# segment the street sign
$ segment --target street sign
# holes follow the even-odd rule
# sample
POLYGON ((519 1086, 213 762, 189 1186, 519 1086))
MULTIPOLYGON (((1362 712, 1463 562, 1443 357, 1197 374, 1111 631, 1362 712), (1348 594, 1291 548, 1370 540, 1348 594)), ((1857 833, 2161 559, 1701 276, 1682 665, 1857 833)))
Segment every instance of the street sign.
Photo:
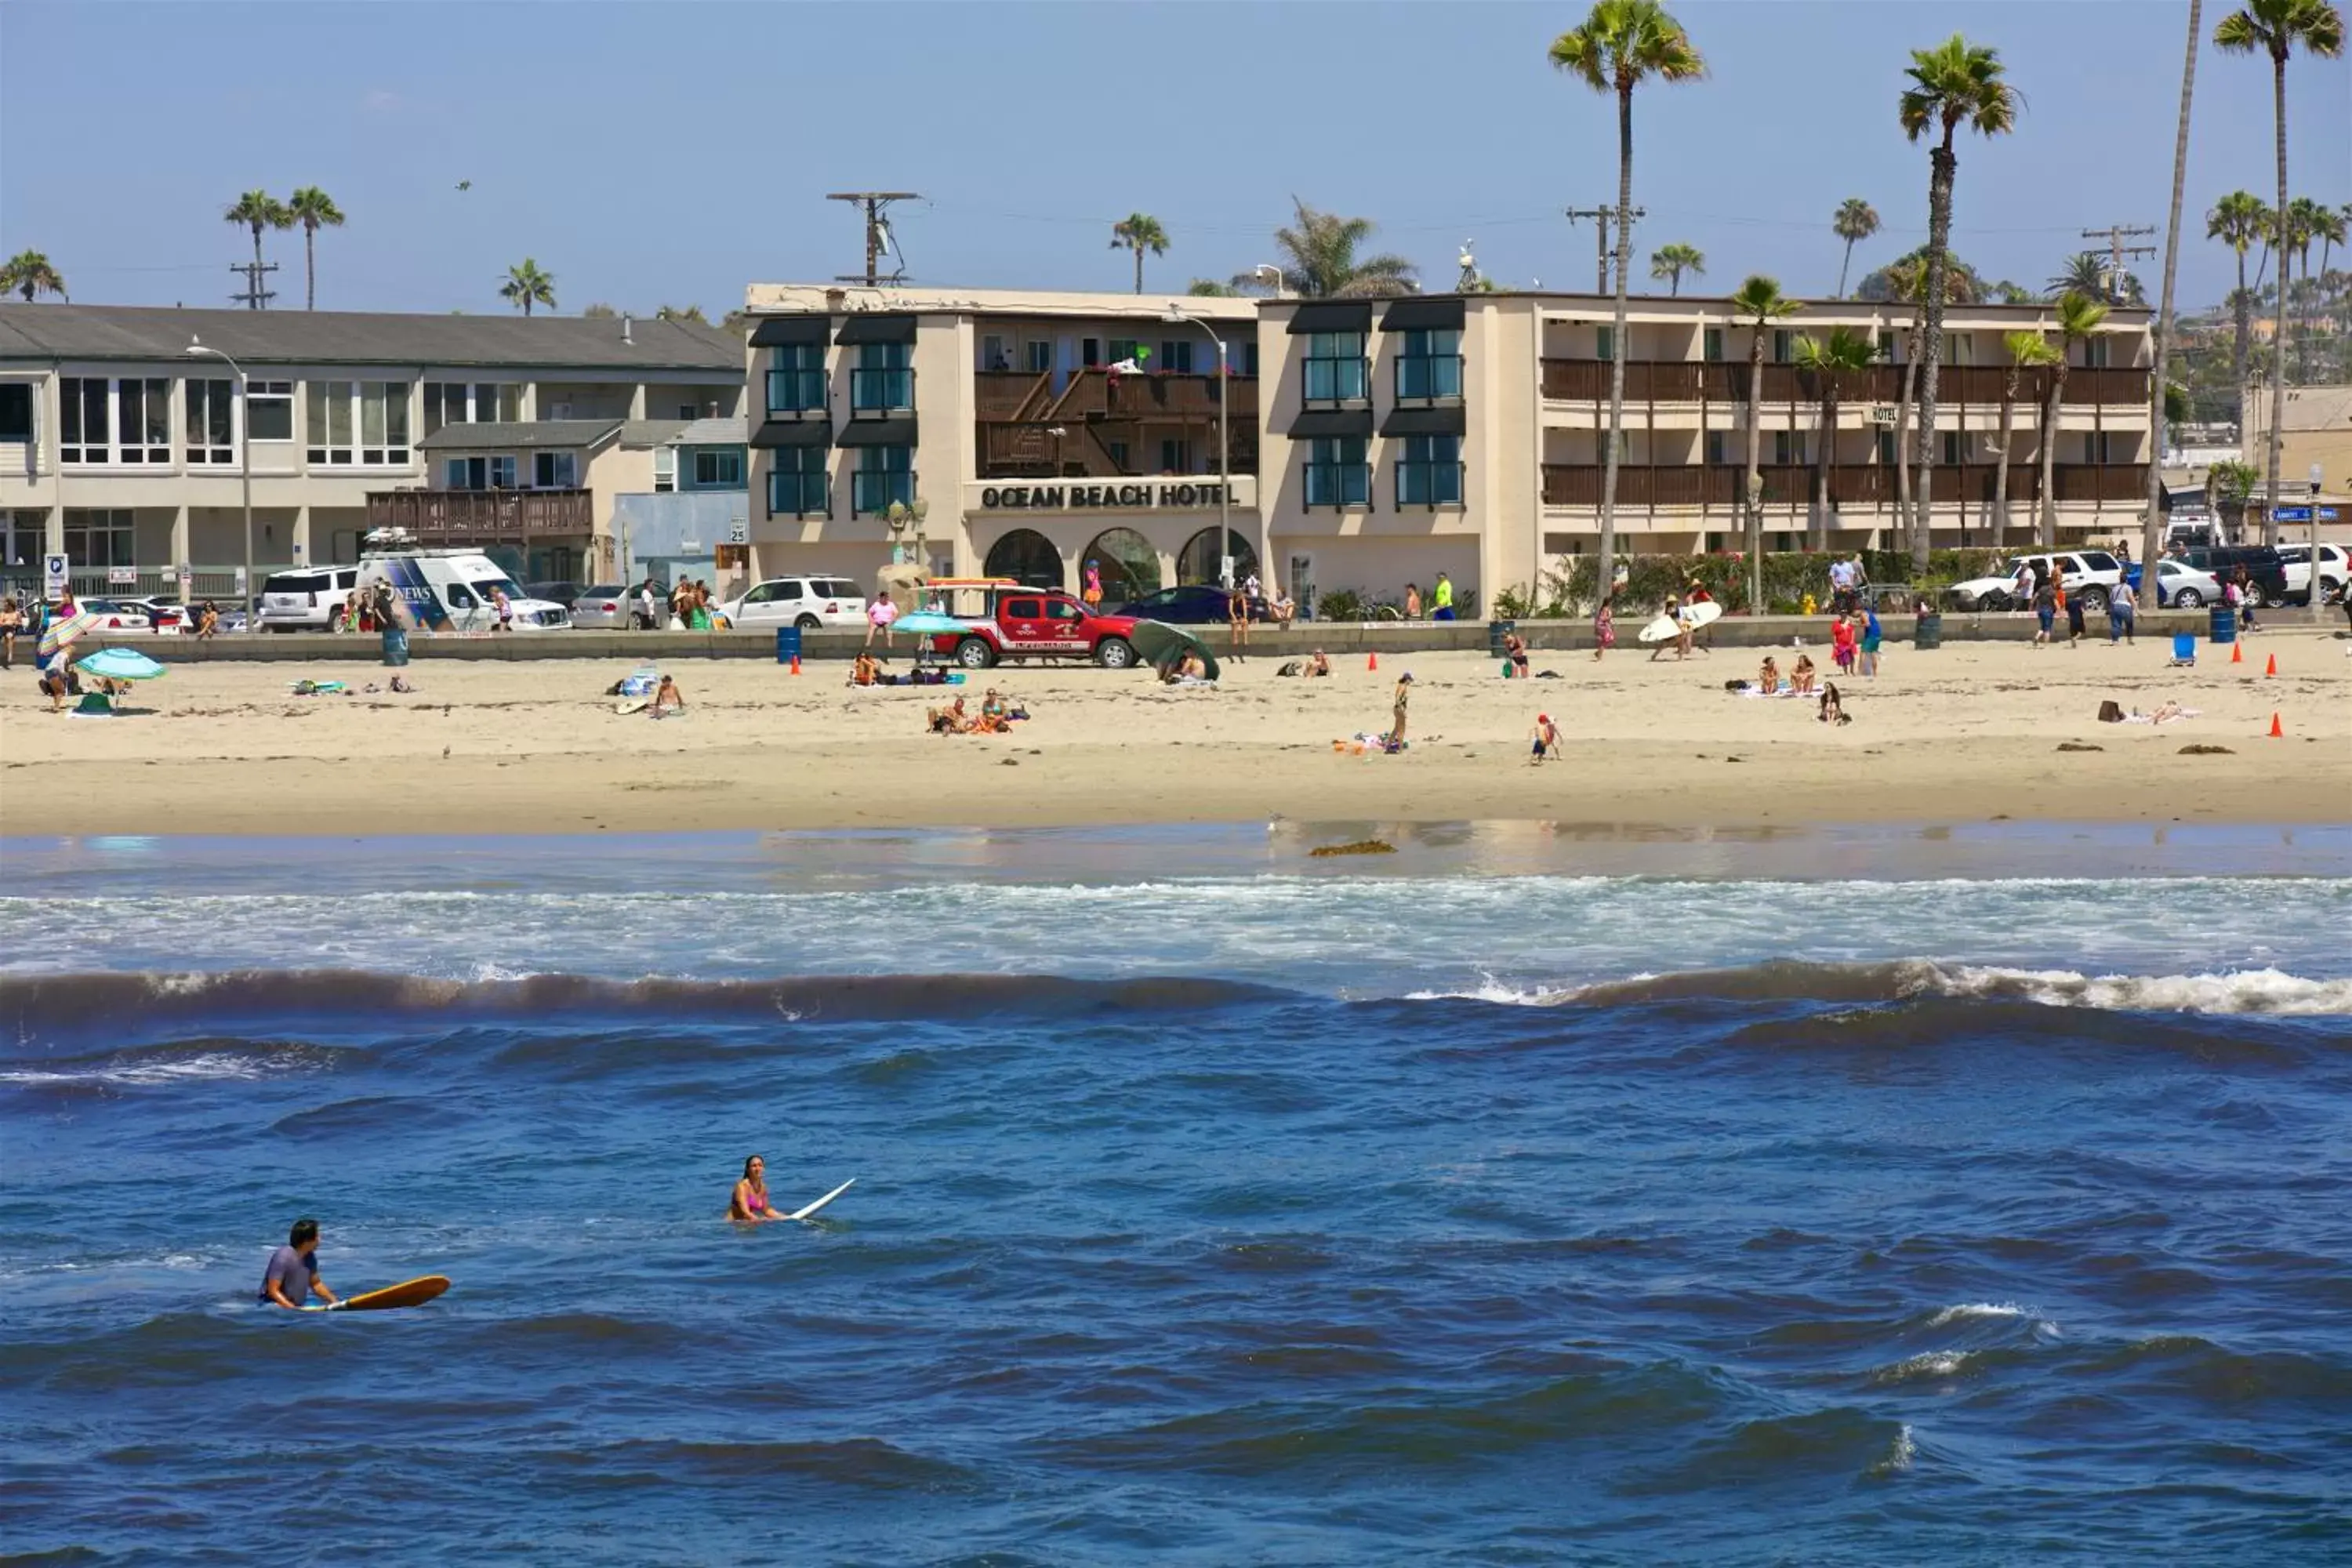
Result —
POLYGON ((108 578, 110 585, 127 586, 135 586, 138 579, 137 568, 129 566, 113 566, 109 568, 108 578))
POLYGON ((737 517, 730 520, 728 537, 726 542, 734 545, 748 545, 748 521, 744 518, 737 517))
POLYGON ((2272 517, 2279 522, 2309 522, 2312 519, 2312 509, 2308 506, 2281 506, 2272 509, 2272 517))
POLYGON ((70 574, 69 557, 62 553, 54 553, 44 556, 45 595, 50 597, 56 597, 65 593, 68 585, 70 574))

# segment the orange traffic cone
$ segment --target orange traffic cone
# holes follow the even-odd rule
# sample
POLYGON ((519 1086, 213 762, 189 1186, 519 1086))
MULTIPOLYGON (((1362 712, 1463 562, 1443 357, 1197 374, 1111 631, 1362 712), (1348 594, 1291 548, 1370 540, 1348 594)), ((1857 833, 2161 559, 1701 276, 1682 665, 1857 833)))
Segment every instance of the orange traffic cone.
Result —
POLYGON ((2276 677, 2276 664, 2275 654, 2271 654, 2267 659, 2264 674, 2266 678, 2276 677))
POLYGON ((1378 668, 1376 652, 1368 652, 1368 658, 1367 668, 1368 671, 1377 671, 1378 668))
POLYGON ((790 667, 790 675, 796 677, 802 673, 801 658, 796 654, 791 657, 790 667))
POLYGON ((2274 710, 2268 733, 2268 738, 2284 738, 2279 713, 2274 710))
POLYGON ((2236 664, 2243 662, 2242 643, 2233 642, 2231 662, 2236 664))

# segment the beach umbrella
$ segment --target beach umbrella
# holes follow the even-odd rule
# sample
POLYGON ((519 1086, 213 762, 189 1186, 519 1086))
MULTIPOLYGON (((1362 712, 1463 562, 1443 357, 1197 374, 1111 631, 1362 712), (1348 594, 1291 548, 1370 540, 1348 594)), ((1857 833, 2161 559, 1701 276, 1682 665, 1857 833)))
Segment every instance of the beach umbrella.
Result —
POLYGON ((37 647, 37 657, 46 658, 58 652, 98 624, 98 616, 78 608, 73 615, 53 618, 41 633, 37 647))
POLYGON ((1145 661, 1162 673, 1183 659, 1188 654, 1200 658, 1207 679, 1215 680, 1222 673, 1214 655, 1198 637, 1178 626, 1150 619, 1138 620, 1129 640, 1145 661))
POLYGON ((77 661, 75 667, 85 674, 100 679, 135 681, 159 678, 167 673, 166 667, 137 650, 120 647, 108 647, 77 661))
POLYGON ((902 615, 891 623, 890 629, 919 637, 963 635, 975 629, 969 622, 932 611, 917 611, 902 615))

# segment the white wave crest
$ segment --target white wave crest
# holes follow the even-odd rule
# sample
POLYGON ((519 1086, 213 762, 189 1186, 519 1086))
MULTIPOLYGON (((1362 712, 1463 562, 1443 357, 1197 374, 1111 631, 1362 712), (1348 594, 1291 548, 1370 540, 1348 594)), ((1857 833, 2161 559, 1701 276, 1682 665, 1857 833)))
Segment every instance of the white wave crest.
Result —
POLYGON ((1870 1383, 1885 1385, 1927 1381, 1933 1382, 1947 1381, 1960 1375, 1973 1352, 1930 1352, 1915 1355, 1891 1366, 1881 1368, 1871 1374, 1870 1383))
POLYGON ((1886 1457, 1873 1467, 1873 1473, 1880 1475, 1898 1474, 1909 1470, 1916 1458, 1916 1448, 1912 1426, 1907 1423, 1900 1425, 1886 1457))
POLYGON ((1946 994, 2020 996, 2046 1005, 2091 1007, 2103 1010, 2319 1016, 2352 1014, 2352 979, 2316 980, 2270 968, 2196 974, 2140 976, 2110 974, 2092 977, 2072 970, 2028 970, 1994 967, 1935 966, 1935 988, 1946 994))
POLYGON ((1927 1327, 1941 1327, 1952 1322, 1974 1319, 1999 1318, 2026 1318, 2033 1315, 2029 1309, 2011 1303, 1994 1303, 1979 1302, 1947 1306, 1937 1310, 1927 1321, 1927 1327))
POLYGON ((290 1069, 291 1063, 224 1051, 179 1058, 71 1070, 12 1069, 0 1072, 0 1083, 31 1086, 78 1083, 93 1083, 123 1086, 150 1086, 195 1080, 254 1080, 290 1069))

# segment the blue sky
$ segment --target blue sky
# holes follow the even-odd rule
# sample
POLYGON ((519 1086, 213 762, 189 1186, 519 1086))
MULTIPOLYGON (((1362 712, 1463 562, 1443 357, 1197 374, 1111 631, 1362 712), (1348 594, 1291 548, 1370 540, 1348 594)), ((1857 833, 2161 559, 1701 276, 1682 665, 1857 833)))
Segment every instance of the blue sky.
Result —
MULTIPOLYGON (((897 219, 917 279, 980 287, 1127 288, 1130 262, 1107 247, 1110 222, 1139 207, 1161 218, 1175 245, 1148 270, 1155 290, 1265 261, 1292 196, 1380 222, 1379 244, 1419 261, 1430 284, 1450 284, 1460 240, 1504 283, 1591 288, 1593 235, 1557 212, 1614 199, 1613 107, 1548 66, 1544 49, 1580 7, 1510 4, 60 4, 15 0, 0 8, 0 254, 44 249, 86 302, 223 304, 249 241, 219 216, 242 189, 324 185, 352 220, 320 237, 321 308, 492 310, 504 267, 529 255, 556 275, 562 307, 698 302, 715 317, 751 281, 820 279, 859 264, 856 221, 824 192, 873 187, 924 192, 897 219)), ((2161 0, 1928 4, 1922 0, 1687 0, 1674 7, 1710 61, 1710 80, 1645 93, 1636 104, 1637 246, 1686 240, 1707 255, 1707 292, 1764 269, 1796 294, 1827 294, 1839 261, 1827 220, 1843 196, 1871 200, 1888 227, 1856 255, 1855 274, 1924 238, 1927 161, 1894 121, 1907 52, 1957 29, 1999 48, 2028 106, 2015 136, 1962 146, 1956 248, 1988 275, 2039 283, 2098 225, 2163 222, 2187 5, 2161 0)), ((2205 48, 2187 195, 2192 216, 2230 188, 2273 189, 2269 66, 2205 48)), ((2352 201, 2352 59, 2291 68, 2291 153, 2297 195, 2352 201)), ((2231 262, 2193 216, 2181 269, 2184 305, 2219 299, 2231 262)), ((271 237, 282 308, 301 297, 299 235, 271 237)))

